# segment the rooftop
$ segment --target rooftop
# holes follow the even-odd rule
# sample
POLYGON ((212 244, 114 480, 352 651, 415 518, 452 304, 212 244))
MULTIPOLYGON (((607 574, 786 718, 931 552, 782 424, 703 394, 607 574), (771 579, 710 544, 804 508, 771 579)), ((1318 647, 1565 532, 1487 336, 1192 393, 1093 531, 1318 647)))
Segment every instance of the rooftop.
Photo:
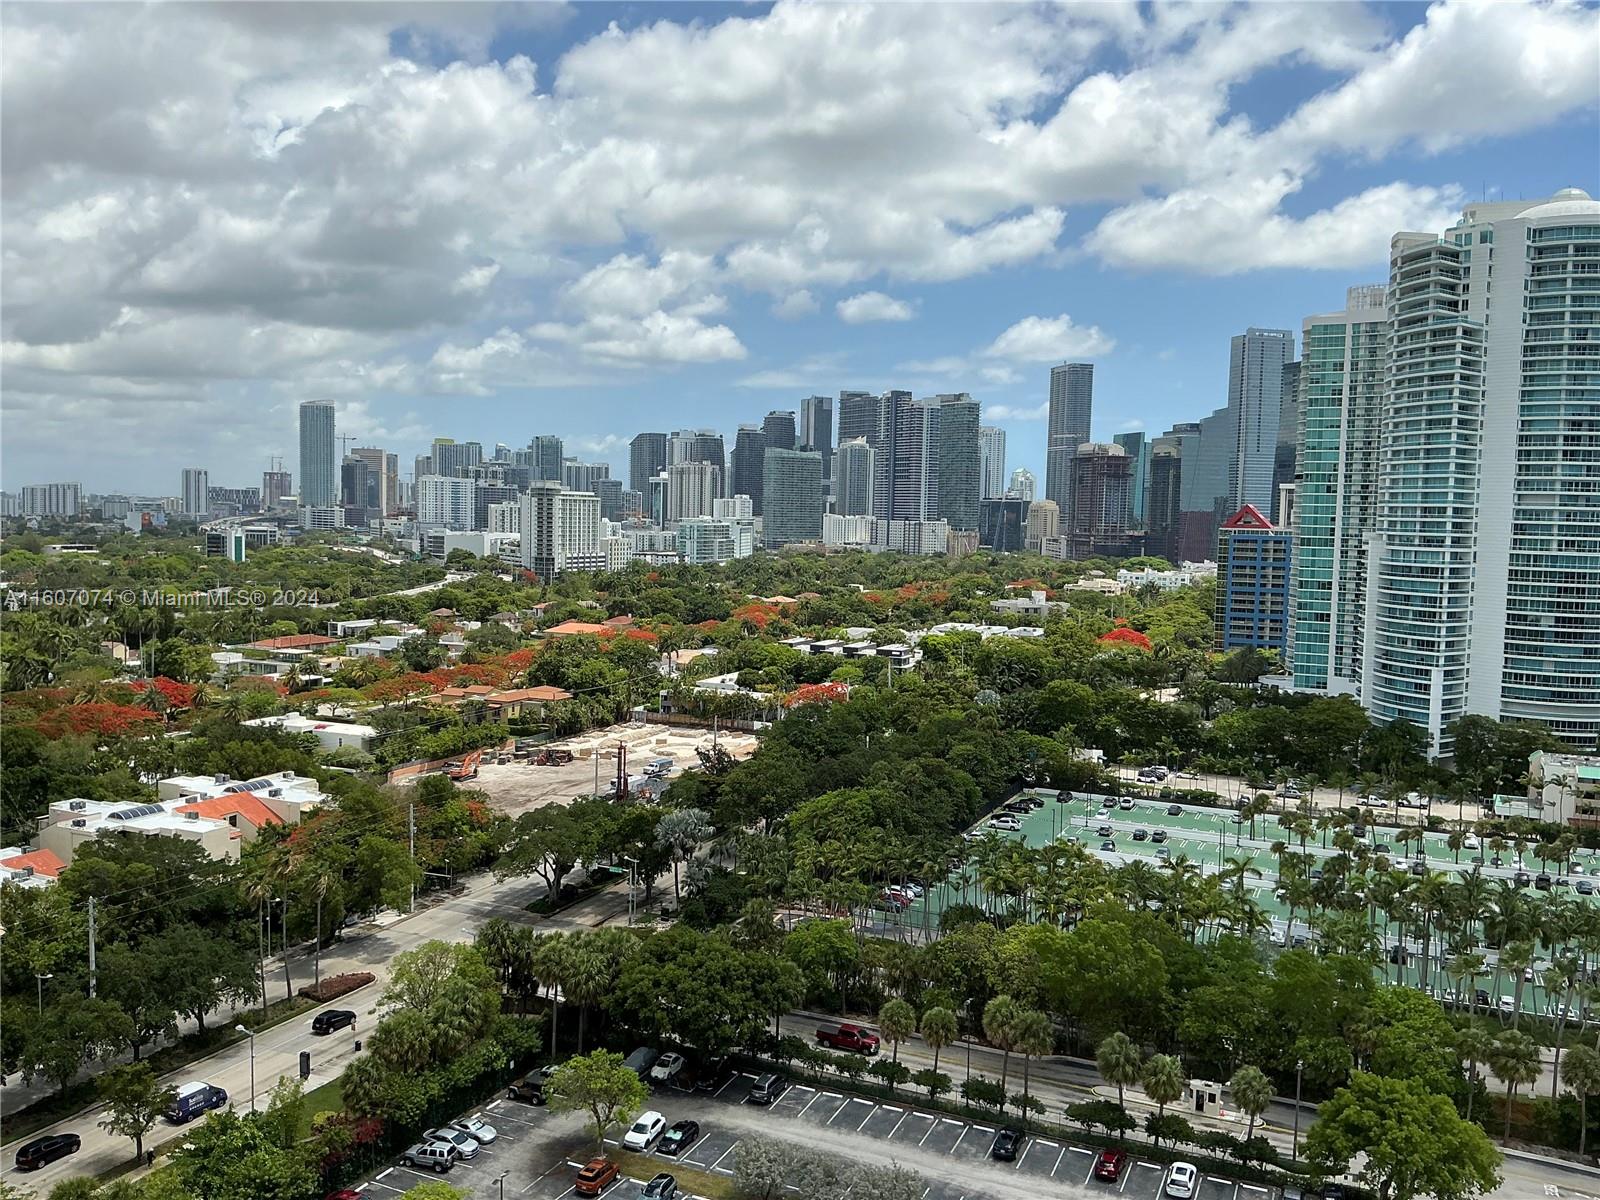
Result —
POLYGON ((305 633, 301 634, 287 635, 259 640, 248 644, 249 648, 265 650, 310 649, 319 648, 338 644, 338 639, 321 635, 305 633))

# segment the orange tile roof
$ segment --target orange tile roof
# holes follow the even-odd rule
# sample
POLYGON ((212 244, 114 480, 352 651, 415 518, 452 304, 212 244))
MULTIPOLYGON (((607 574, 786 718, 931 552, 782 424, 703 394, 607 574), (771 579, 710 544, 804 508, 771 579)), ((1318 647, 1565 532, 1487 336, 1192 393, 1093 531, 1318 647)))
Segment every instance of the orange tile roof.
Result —
POLYGON ((266 650, 301 649, 308 649, 337 644, 338 639, 316 634, 294 634, 264 639, 249 643, 250 648, 266 650))
POLYGON ((491 685, 470 685, 465 687, 453 686, 448 686, 441 689, 438 694, 441 697, 454 699, 461 698, 487 697, 496 691, 491 685))
POLYGON ((201 816, 226 821, 229 816, 236 814, 257 829, 273 824, 283 824, 278 816, 255 795, 247 792, 223 794, 180 806, 174 811, 183 813, 194 812, 201 816))
POLYGON ((0 859, 0 867, 19 869, 31 867, 36 875, 52 878, 56 878, 66 865, 54 852, 47 849, 41 849, 4 859, 0 859))
POLYGON ((511 703, 525 701, 533 701, 550 702, 567 700, 573 698, 573 694, 557 687, 546 685, 498 692, 487 698, 492 703, 511 703))
POLYGON ((550 628, 545 633, 555 636, 607 633, 611 627, 604 624, 591 623, 574 620, 568 620, 550 628))
POLYGON ((628 615, 622 615, 607 619, 603 624, 608 627, 617 628, 624 628, 632 626, 635 622, 633 617, 628 615))

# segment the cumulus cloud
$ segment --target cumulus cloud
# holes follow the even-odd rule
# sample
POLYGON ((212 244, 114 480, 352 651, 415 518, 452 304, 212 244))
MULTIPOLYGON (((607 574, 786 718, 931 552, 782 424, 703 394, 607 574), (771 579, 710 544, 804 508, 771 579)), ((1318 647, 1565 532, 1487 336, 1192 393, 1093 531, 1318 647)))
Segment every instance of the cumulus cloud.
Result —
POLYGON ((1034 363, 1059 362, 1069 358, 1093 357, 1110 353, 1116 341, 1097 326, 1079 327, 1070 316, 1064 314, 1052 318, 1029 316, 1013 324, 999 335, 983 352, 987 357, 1034 363))
POLYGON ((849 324, 857 324, 873 322, 901 322, 911 320, 914 314, 911 304, 876 291, 867 291, 836 302, 835 309, 839 319, 849 324))
POLYGON ((990 405, 985 408, 985 420, 1016 420, 1028 421, 1045 419, 1048 414, 1048 400, 1036 406, 1026 407, 1002 404, 990 405))
POLYGON ((772 314, 784 320, 796 320, 817 313, 820 309, 820 304, 810 291, 802 288, 787 294, 771 306, 772 314))

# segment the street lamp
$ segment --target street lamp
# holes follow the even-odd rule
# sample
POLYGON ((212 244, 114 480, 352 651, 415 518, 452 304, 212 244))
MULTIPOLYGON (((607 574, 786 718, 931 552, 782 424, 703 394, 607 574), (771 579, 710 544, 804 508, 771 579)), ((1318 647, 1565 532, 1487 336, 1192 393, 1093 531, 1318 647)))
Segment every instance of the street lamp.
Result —
POLYGON ((1298 1059, 1296 1065, 1296 1093, 1295 1102, 1292 1155, 1293 1160, 1298 1158, 1298 1134, 1300 1118, 1301 1090, 1304 1064, 1303 1059, 1298 1059))
POLYGON ((236 1031, 246 1034, 249 1039, 249 1047, 251 1106, 252 1114, 256 1111, 255 1051, 254 1046, 254 1031, 238 1023, 235 1027, 236 1031))
POLYGON ((42 1017, 43 1011, 42 987, 43 982, 53 978, 53 974, 49 973, 36 973, 36 978, 38 990, 38 1010, 42 1017))
POLYGON ((638 860, 631 856, 623 855, 623 859, 630 864, 629 869, 629 912, 628 923, 631 928, 634 922, 635 900, 635 872, 638 865, 638 860))

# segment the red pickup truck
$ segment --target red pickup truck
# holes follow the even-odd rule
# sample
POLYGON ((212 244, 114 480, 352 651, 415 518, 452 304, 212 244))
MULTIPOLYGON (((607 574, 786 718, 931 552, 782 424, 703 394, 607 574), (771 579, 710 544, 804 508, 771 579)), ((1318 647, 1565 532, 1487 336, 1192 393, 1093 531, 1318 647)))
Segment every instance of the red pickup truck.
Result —
POLYGON ((879 1052, 879 1037, 868 1029, 852 1024, 841 1024, 835 1027, 818 1028, 815 1032, 816 1041, 820 1044, 835 1049, 874 1055, 879 1052))

